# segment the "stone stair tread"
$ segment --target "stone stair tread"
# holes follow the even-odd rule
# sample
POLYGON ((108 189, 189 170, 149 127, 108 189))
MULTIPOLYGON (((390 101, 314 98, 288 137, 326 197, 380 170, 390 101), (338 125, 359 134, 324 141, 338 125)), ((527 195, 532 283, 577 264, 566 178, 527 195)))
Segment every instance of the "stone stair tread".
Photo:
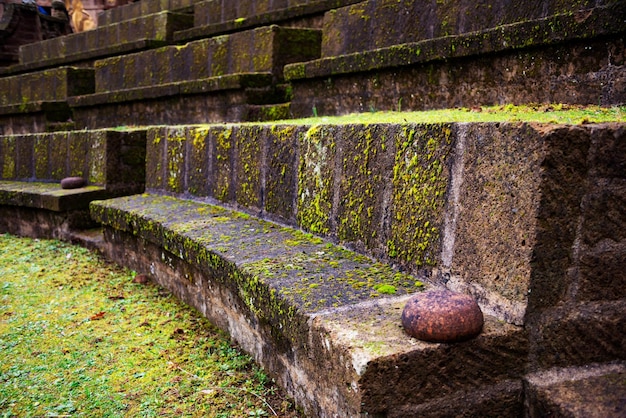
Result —
MULTIPOLYGON (((257 347, 281 347, 268 349, 284 363, 274 373, 286 366, 296 386, 314 391, 323 411, 331 416, 333 410, 377 413, 394 410, 395 406, 415 404, 479 387, 490 387, 522 376, 528 340, 524 329, 487 316, 482 334, 472 340, 456 344, 427 343, 413 339, 403 331, 400 318, 403 307, 410 295, 428 287, 412 276, 400 273, 390 267, 298 230, 258 219, 249 215, 199 201, 147 193, 95 202, 91 206, 91 217, 113 233, 108 239, 119 233, 131 234, 160 248, 203 271, 207 276, 234 291, 254 316, 247 319, 250 323, 270 324, 273 343, 257 331, 242 332, 237 326, 238 337, 257 347), (375 289, 380 282, 397 287, 394 295, 382 294, 375 289), (337 396, 350 404, 332 405, 337 396), (456 379, 448 379, 441 369, 454 373, 456 379), (356 392, 361 399, 353 404, 356 392), (284 349, 293 354, 281 354, 284 349)), ((176 288, 181 285, 173 282, 164 285, 176 288)), ((263 348, 256 356, 268 355, 263 348)), ((162 253, 164 260, 173 256, 162 253)))
POLYGON ((90 186, 74 189, 62 189, 59 183, 26 182, 18 181, 0 181, 0 203, 4 205, 9 205, 45 209, 57 212, 76 209, 84 209, 88 207, 89 203, 93 200, 105 198, 109 196, 104 187, 96 186, 90 186))
POLYGON ((106 10, 98 14, 97 18, 99 27, 119 23, 126 21, 135 19, 145 15, 153 14, 165 11, 180 13, 192 13, 193 4, 201 0, 149 0, 151 1, 135 2, 126 4, 122 6, 106 10))
POLYGON ((198 24, 191 28, 179 31, 174 34, 174 40, 179 41, 186 41, 225 34, 245 29, 255 28, 254 27, 280 23, 287 20, 304 17, 308 15, 319 13, 335 8, 344 6, 359 2, 360 0, 323 0, 319 1, 312 1, 305 4, 297 4, 289 7, 275 8, 268 7, 268 10, 262 12, 238 14, 236 17, 228 18, 222 21, 205 24, 198 24))
POLYGON ((397 296, 421 290, 424 284, 412 276, 397 272, 388 266, 334 245, 321 239, 294 229, 253 218, 247 215, 200 202, 163 196, 145 194, 120 198, 96 203, 92 209, 94 216, 106 225, 137 234, 162 246, 182 259, 199 261, 211 257, 207 253, 213 254, 236 266, 240 271, 274 289, 280 297, 286 299, 300 311, 315 312, 325 309, 365 301, 382 295, 375 289, 383 284, 395 286, 397 296))
POLYGON ((189 14, 179 14, 168 11, 163 11, 120 23, 99 27, 93 30, 72 34, 25 45, 20 50, 20 61, 18 65, 7 68, 4 72, 17 72, 43 68, 59 65, 65 65, 81 61, 87 61, 165 45, 171 42, 174 31, 191 26, 193 19, 189 14))
POLYGON ((583 33, 587 36, 616 33, 626 29, 625 22, 614 18, 615 14, 624 13, 624 5, 617 4, 591 9, 586 19, 582 20, 570 13, 557 15, 545 18, 509 24, 480 31, 441 37, 389 46, 381 48, 335 56, 326 56, 309 62, 288 64, 285 69, 285 79, 295 80, 375 70, 392 67, 399 67, 441 60, 485 54, 535 46, 542 46, 579 38, 583 33), (558 30, 554 28, 569 28, 569 30, 558 30))
POLYGON ((255 73, 243 73, 229 74, 193 80, 173 82, 150 86, 138 87, 130 89, 119 90, 108 92, 103 92, 72 97, 68 99, 69 103, 73 106, 91 106, 104 103, 109 103, 124 102, 136 100, 142 100, 184 94, 193 94, 244 88, 249 87, 264 86, 271 83, 273 75, 268 72, 257 72, 255 73))
POLYGON ((111 45, 104 47, 96 48, 86 51, 80 50, 62 57, 52 58, 35 62, 14 64, 8 67, 0 68, 0 76, 17 74, 62 65, 70 65, 76 62, 99 58, 98 59, 121 55, 128 53, 157 48, 168 44, 168 42, 164 41, 147 38, 137 39, 124 43, 111 45))

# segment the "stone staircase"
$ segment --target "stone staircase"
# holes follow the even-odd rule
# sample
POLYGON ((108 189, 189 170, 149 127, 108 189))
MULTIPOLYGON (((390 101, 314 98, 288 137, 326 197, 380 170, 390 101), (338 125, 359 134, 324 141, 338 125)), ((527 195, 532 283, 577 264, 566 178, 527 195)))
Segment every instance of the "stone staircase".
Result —
POLYGON ((303 0, 236 1, 144 0, 101 13, 98 29, 22 46, 19 63, 0 70, 0 231, 29 236, 63 238, 92 247, 121 264, 148 275, 224 329, 288 391, 307 416, 333 417, 362 416, 618 416, 624 413, 625 321, 626 132, 623 114, 606 123, 469 122, 452 117, 434 123, 412 112, 392 122, 381 112, 362 117, 368 121, 288 120, 295 116, 318 116, 370 111, 467 107, 478 113, 491 104, 542 104, 547 112, 571 105, 623 106, 625 7, 621 1, 537 2, 520 8, 503 1, 480 3, 458 0, 452 2, 303 0), (473 295, 485 315, 485 327, 477 338, 456 344, 428 343, 407 336, 399 317, 410 295, 442 288, 473 295), (90 187, 71 190, 60 189, 58 182, 68 176, 84 177, 90 187))

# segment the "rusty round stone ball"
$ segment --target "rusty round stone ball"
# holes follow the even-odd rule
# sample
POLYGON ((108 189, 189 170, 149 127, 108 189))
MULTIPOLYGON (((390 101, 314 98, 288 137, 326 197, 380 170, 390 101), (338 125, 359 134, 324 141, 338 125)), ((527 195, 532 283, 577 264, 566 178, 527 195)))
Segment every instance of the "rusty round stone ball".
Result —
POLYGON ((83 187, 86 185, 86 181, 81 177, 68 177, 61 180, 61 188, 64 189, 74 189, 83 187))
POLYGON ((447 290, 437 290, 414 295, 406 304, 402 314, 402 323, 406 332, 411 336, 424 341, 445 343, 458 342, 473 338, 481 332, 484 322, 483 314, 474 298, 468 295, 458 293, 447 290))

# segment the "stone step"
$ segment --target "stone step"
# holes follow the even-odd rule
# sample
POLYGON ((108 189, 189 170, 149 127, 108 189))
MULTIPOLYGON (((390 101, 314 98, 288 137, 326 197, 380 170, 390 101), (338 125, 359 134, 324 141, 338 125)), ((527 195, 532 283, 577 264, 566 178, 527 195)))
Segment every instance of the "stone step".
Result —
POLYGON ((560 418, 597 418, 626 416, 626 362, 615 362, 602 364, 598 363, 585 366, 559 369, 551 369, 531 374, 526 379, 527 384, 526 394, 527 414, 529 418, 549 417, 560 418))
MULTIPOLYGON (((584 19, 597 6, 619 5, 619 0, 610 0, 560 1, 556 0, 542 1, 533 0, 520 7, 516 4, 501 0, 478 4, 471 0, 457 0, 442 2, 403 0, 367 0, 356 4, 338 9, 326 15, 324 23, 325 34, 322 46, 322 57, 337 56, 444 37, 453 36, 503 27, 521 22, 538 21, 559 14, 576 15, 576 19, 584 19)), ((520 32, 518 36, 530 41, 535 34, 520 32)))
POLYGON ((276 24, 293 27, 322 28, 323 16, 326 11, 358 2, 362 0, 278 0, 272 1, 232 0, 205 0, 194 4, 194 27, 175 33, 175 39, 179 41, 185 41, 219 35, 267 25, 276 24))
POLYGON ((194 3, 197 3, 201 0, 150 0, 137 2, 110 9, 98 14, 97 19, 99 27, 107 26, 121 23, 123 22, 141 18, 145 16, 162 12, 167 11, 178 13, 192 14, 194 3))
MULTIPOLYGON (((310 415, 324 417, 370 414, 392 415, 427 402, 457 398, 465 390, 481 390, 495 399, 515 398, 503 413, 514 414, 521 410, 521 380, 527 348, 526 334, 522 328, 488 318, 482 334, 474 340, 456 344, 423 343, 407 336, 401 327, 400 316, 408 295, 429 286, 420 280, 309 234, 204 203, 149 194, 144 194, 92 203, 91 216, 104 226, 105 253, 115 261, 148 275, 223 328, 277 379, 310 415)), ((467 402, 467 407, 481 408, 476 402, 467 402)))
POLYGON ((319 57, 320 31, 307 29, 285 28, 273 25, 213 38, 194 41, 181 46, 171 46, 97 61, 95 65, 95 93, 74 98, 71 102, 74 112, 74 118, 79 128, 93 128, 135 124, 170 124, 199 123, 247 120, 248 106, 253 105, 283 103, 287 101, 282 84, 284 64, 319 57))
MULTIPOLYGON (((147 132, 146 189, 155 192, 210 199, 331 238, 361 252, 417 272, 429 272, 442 283, 466 289, 479 298, 493 316, 522 325, 529 300, 548 308, 568 299, 567 289, 574 281, 587 298, 602 298, 622 276, 619 270, 609 269, 616 278, 599 283, 592 278, 614 263, 623 255, 620 244, 600 252, 592 244, 589 255, 600 254, 602 262, 589 261, 582 278, 561 274, 574 266, 574 256, 567 256, 576 241, 578 219, 585 219, 586 229, 597 229, 596 235, 622 243, 624 236, 600 228, 608 211, 590 206, 581 214, 581 204, 588 201, 617 209, 625 192, 620 182, 599 186, 591 195, 580 184, 603 184, 604 178, 586 177, 586 169, 620 165, 625 135, 619 124, 570 126, 494 123, 403 123, 334 124, 317 121, 310 124, 267 124, 154 127, 147 132), (558 205, 560 215, 552 215, 551 205, 558 205), (535 248, 557 248, 561 250, 542 250, 535 254, 535 248)), ((625 220, 614 214, 609 225, 622 225, 625 220)))
POLYGON ((2 94, 0 98, 0 126, 4 135, 33 133, 45 131, 49 123, 64 122, 71 118, 71 112, 66 98, 79 94, 93 93, 94 89, 94 73, 92 69, 72 67, 59 67, 57 68, 30 73, 0 78, 0 90, 2 94))
MULTIPOLYGON (((339 17, 352 13, 352 20, 361 15, 360 9, 365 3, 342 9, 341 13, 329 13, 333 20, 325 25, 321 58, 312 62, 289 64, 285 69, 285 78, 293 84, 292 114, 296 117, 311 117, 313 107, 317 115, 332 115, 379 110, 418 110, 438 108, 468 107, 506 103, 560 103, 616 105, 626 100, 619 80, 623 79, 624 68, 622 60, 606 59, 613 51, 621 49, 626 28, 624 19, 616 18, 626 14, 624 2, 611 2, 605 6, 593 7, 579 13, 565 13, 468 32, 443 36, 418 36, 410 42, 402 43, 407 37, 380 36, 370 38, 376 44, 367 44, 369 38, 350 25, 343 31, 339 17), (349 44, 350 35, 366 44, 357 47, 349 44), (598 76, 606 81, 598 83, 598 76)), ((358 18, 354 25, 360 24, 369 31, 367 20, 358 18)), ((416 12, 408 15, 416 18, 429 15, 416 12)), ((389 16, 402 16, 391 12, 396 8, 390 7, 389 16)), ((381 32, 394 25, 381 26, 381 32)), ((396 25, 404 31, 405 25, 396 25)))
POLYGON ((81 63, 81 65, 92 65, 96 59, 124 54, 156 47, 171 43, 174 32, 191 27, 194 18, 188 14, 182 14, 165 11, 110 25, 99 27, 93 30, 73 34, 26 45, 20 48, 20 64, 5 69, 0 74, 12 74, 35 70, 48 67, 81 63))
POLYGON ((17 188, 21 187, 30 188, 29 182, 44 183, 51 187, 59 188, 58 182, 67 177, 83 177, 87 184, 100 188, 112 196, 128 193, 141 193, 144 189, 145 179, 146 130, 101 130, 99 131, 80 131, 31 134, 0 137, 0 180, 15 182, 17 188))

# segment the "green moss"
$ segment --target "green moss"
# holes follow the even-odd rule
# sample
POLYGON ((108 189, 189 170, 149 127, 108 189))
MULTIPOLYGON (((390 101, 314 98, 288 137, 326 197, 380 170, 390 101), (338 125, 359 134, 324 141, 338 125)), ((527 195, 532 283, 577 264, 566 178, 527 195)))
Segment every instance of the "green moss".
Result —
POLYGON ((451 137, 451 125, 415 126, 407 125, 403 133, 396 138, 397 151, 393 174, 393 185, 391 237, 387 244, 389 256, 419 266, 435 265, 438 252, 442 210, 448 183, 448 173, 446 167, 446 159, 450 151, 451 137))
POLYGON ((332 135, 328 135, 326 128, 318 126, 310 129, 303 138, 301 144, 301 152, 298 176, 298 187, 297 212, 298 224, 303 228, 316 234, 330 234, 330 219, 332 211, 332 184, 333 180, 335 144, 332 135))
POLYGON ((216 172, 214 196, 221 201, 227 201, 230 199, 232 170, 231 165, 231 152, 232 144, 231 137, 233 132, 231 127, 226 127, 217 131, 214 137, 216 150, 215 152, 216 172))
POLYGON ((395 294, 397 291, 396 287, 391 285, 384 284, 377 287, 376 286, 376 290, 378 293, 385 294, 395 294))
POLYGON ((237 132, 236 138, 238 158, 237 161, 238 168, 236 198, 238 203, 246 207, 260 207, 261 169, 260 165, 262 161, 261 157, 263 137, 261 127, 257 126, 247 126, 240 128, 237 132))
POLYGON ((180 193, 184 192, 185 174, 186 142, 187 142, 185 129, 179 128, 175 128, 168 133, 167 142, 167 190, 176 193, 180 193))

